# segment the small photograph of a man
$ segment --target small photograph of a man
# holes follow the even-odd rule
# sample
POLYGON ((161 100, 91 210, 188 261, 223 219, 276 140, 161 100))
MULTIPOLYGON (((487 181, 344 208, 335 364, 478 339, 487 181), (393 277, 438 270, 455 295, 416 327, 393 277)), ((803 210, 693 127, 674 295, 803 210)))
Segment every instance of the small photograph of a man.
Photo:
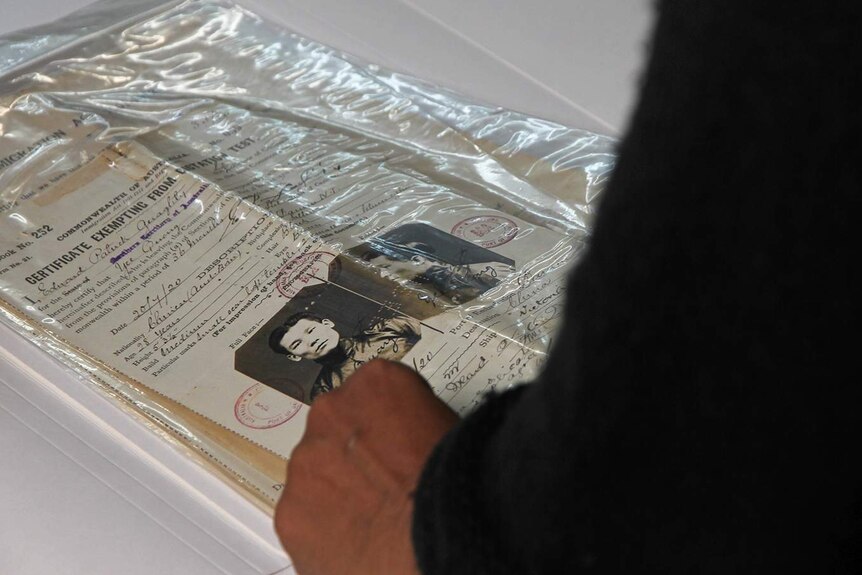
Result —
POLYGON ((411 223, 399 227, 348 250, 348 254, 365 262, 383 276, 427 293, 430 297, 456 306, 472 300, 496 286, 515 271, 515 261, 424 223, 411 223))
POLYGON ((381 320, 358 333, 343 338, 335 328, 334 322, 307 312, 299 312, 288 317, 283 324, 273 329, 269 337, 269 346, 275 353, 284 355, 291 361, 311 360, 322 366, 311 392, 311 399, 336 388, 361 365, 376 358, 399 360, 410 350, 421 337, 421 327, 417 320, 404 316, 396 316, 381 320))
POLYGON ((421 338, 421 323, 417 320, 331 284, 323 292, 317 291, 313 298, 305 298, 301 292, 274 317, 260 328, 235 354, 235 369, 294 398, 309 404, 317 397, 340 386, 344 380, 362 365, 376 358, 399 360, 405 356, 421 338))

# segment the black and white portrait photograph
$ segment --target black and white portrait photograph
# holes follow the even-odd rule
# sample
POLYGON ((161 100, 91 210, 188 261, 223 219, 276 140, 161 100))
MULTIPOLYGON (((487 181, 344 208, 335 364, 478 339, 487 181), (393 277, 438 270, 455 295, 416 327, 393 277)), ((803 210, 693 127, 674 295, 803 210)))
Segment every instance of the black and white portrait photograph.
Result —
POLYGON ((423 326, 419 320, 392 307, 333 284, 304 288, 243 344, 235 353, 235 370, 307 404, 320 395, 336 388, 363 364, 376 358, 396 361, 402 359, 422 337, 423 326))
POLYGON ((470 301, 490 290, 515 271, 515 261, 484 247, 480 246, 424 223, 409 223, 375 237, 347 251, 348 255, 376 269, 378 274, 409 288, 422 292, 427 300, 456 306, 470 301))

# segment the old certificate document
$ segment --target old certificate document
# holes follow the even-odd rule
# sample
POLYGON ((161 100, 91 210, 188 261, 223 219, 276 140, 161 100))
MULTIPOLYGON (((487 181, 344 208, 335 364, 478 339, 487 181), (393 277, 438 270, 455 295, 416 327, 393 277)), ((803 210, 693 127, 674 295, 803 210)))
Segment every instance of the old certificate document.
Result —
POLYGON ((609 139, 472 103, 408 78, 386 73, 282 30, 229 2, 168 3, 122 17, 96 11, 89 17, 112 24, 97 34, 52 36, 28 58, 0 43, 0 148, 0 305, 6 322, 208 458, 215 466, 267 503, 277 498, 284 461, 302 434, 308 406, 374 357, 401 361, 425 376, 442 399, 462 414, 476 406, 486 392, 529 381, 539 371, 563 308, 566 272, 585 244, 592 205, 612 164, 609 139))

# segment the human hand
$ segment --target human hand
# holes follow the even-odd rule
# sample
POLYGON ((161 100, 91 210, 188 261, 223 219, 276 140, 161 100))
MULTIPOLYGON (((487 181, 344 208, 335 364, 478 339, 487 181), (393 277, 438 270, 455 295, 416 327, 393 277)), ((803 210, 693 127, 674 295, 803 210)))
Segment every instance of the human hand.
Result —
POLYGON ((305 434, 293 453, 288 465, 287 481, 275 515, 276 530, 298 573, 302 575, 394 575, 418 573, 411 538, 413 503, 412 495, 425 462, 436 444, 457 421, 457 415, 442 402, 419 375, 404 365, 375 359, 358 370, 340 387, 317 398, 310 411, 305 434))

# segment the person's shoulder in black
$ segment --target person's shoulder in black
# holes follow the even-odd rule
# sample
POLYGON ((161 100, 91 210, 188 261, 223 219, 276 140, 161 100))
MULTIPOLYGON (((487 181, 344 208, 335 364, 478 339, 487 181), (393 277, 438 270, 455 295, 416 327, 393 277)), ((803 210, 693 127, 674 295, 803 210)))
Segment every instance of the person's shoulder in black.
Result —
POLYGON ((571 277, 566 323, 540 379, 530 386, 495 396, 445 438, 426 467, 416 498, 413 541, 424 574, 627 572, 699 573, 860 572, 860 475, 855 460, 862 409, 856 363, 858 280, 854 235, 862 187, 858 76, 862 19, 855 3, 667 0, 661 4, 641 97, 599 212, 590 249, 571 277))

